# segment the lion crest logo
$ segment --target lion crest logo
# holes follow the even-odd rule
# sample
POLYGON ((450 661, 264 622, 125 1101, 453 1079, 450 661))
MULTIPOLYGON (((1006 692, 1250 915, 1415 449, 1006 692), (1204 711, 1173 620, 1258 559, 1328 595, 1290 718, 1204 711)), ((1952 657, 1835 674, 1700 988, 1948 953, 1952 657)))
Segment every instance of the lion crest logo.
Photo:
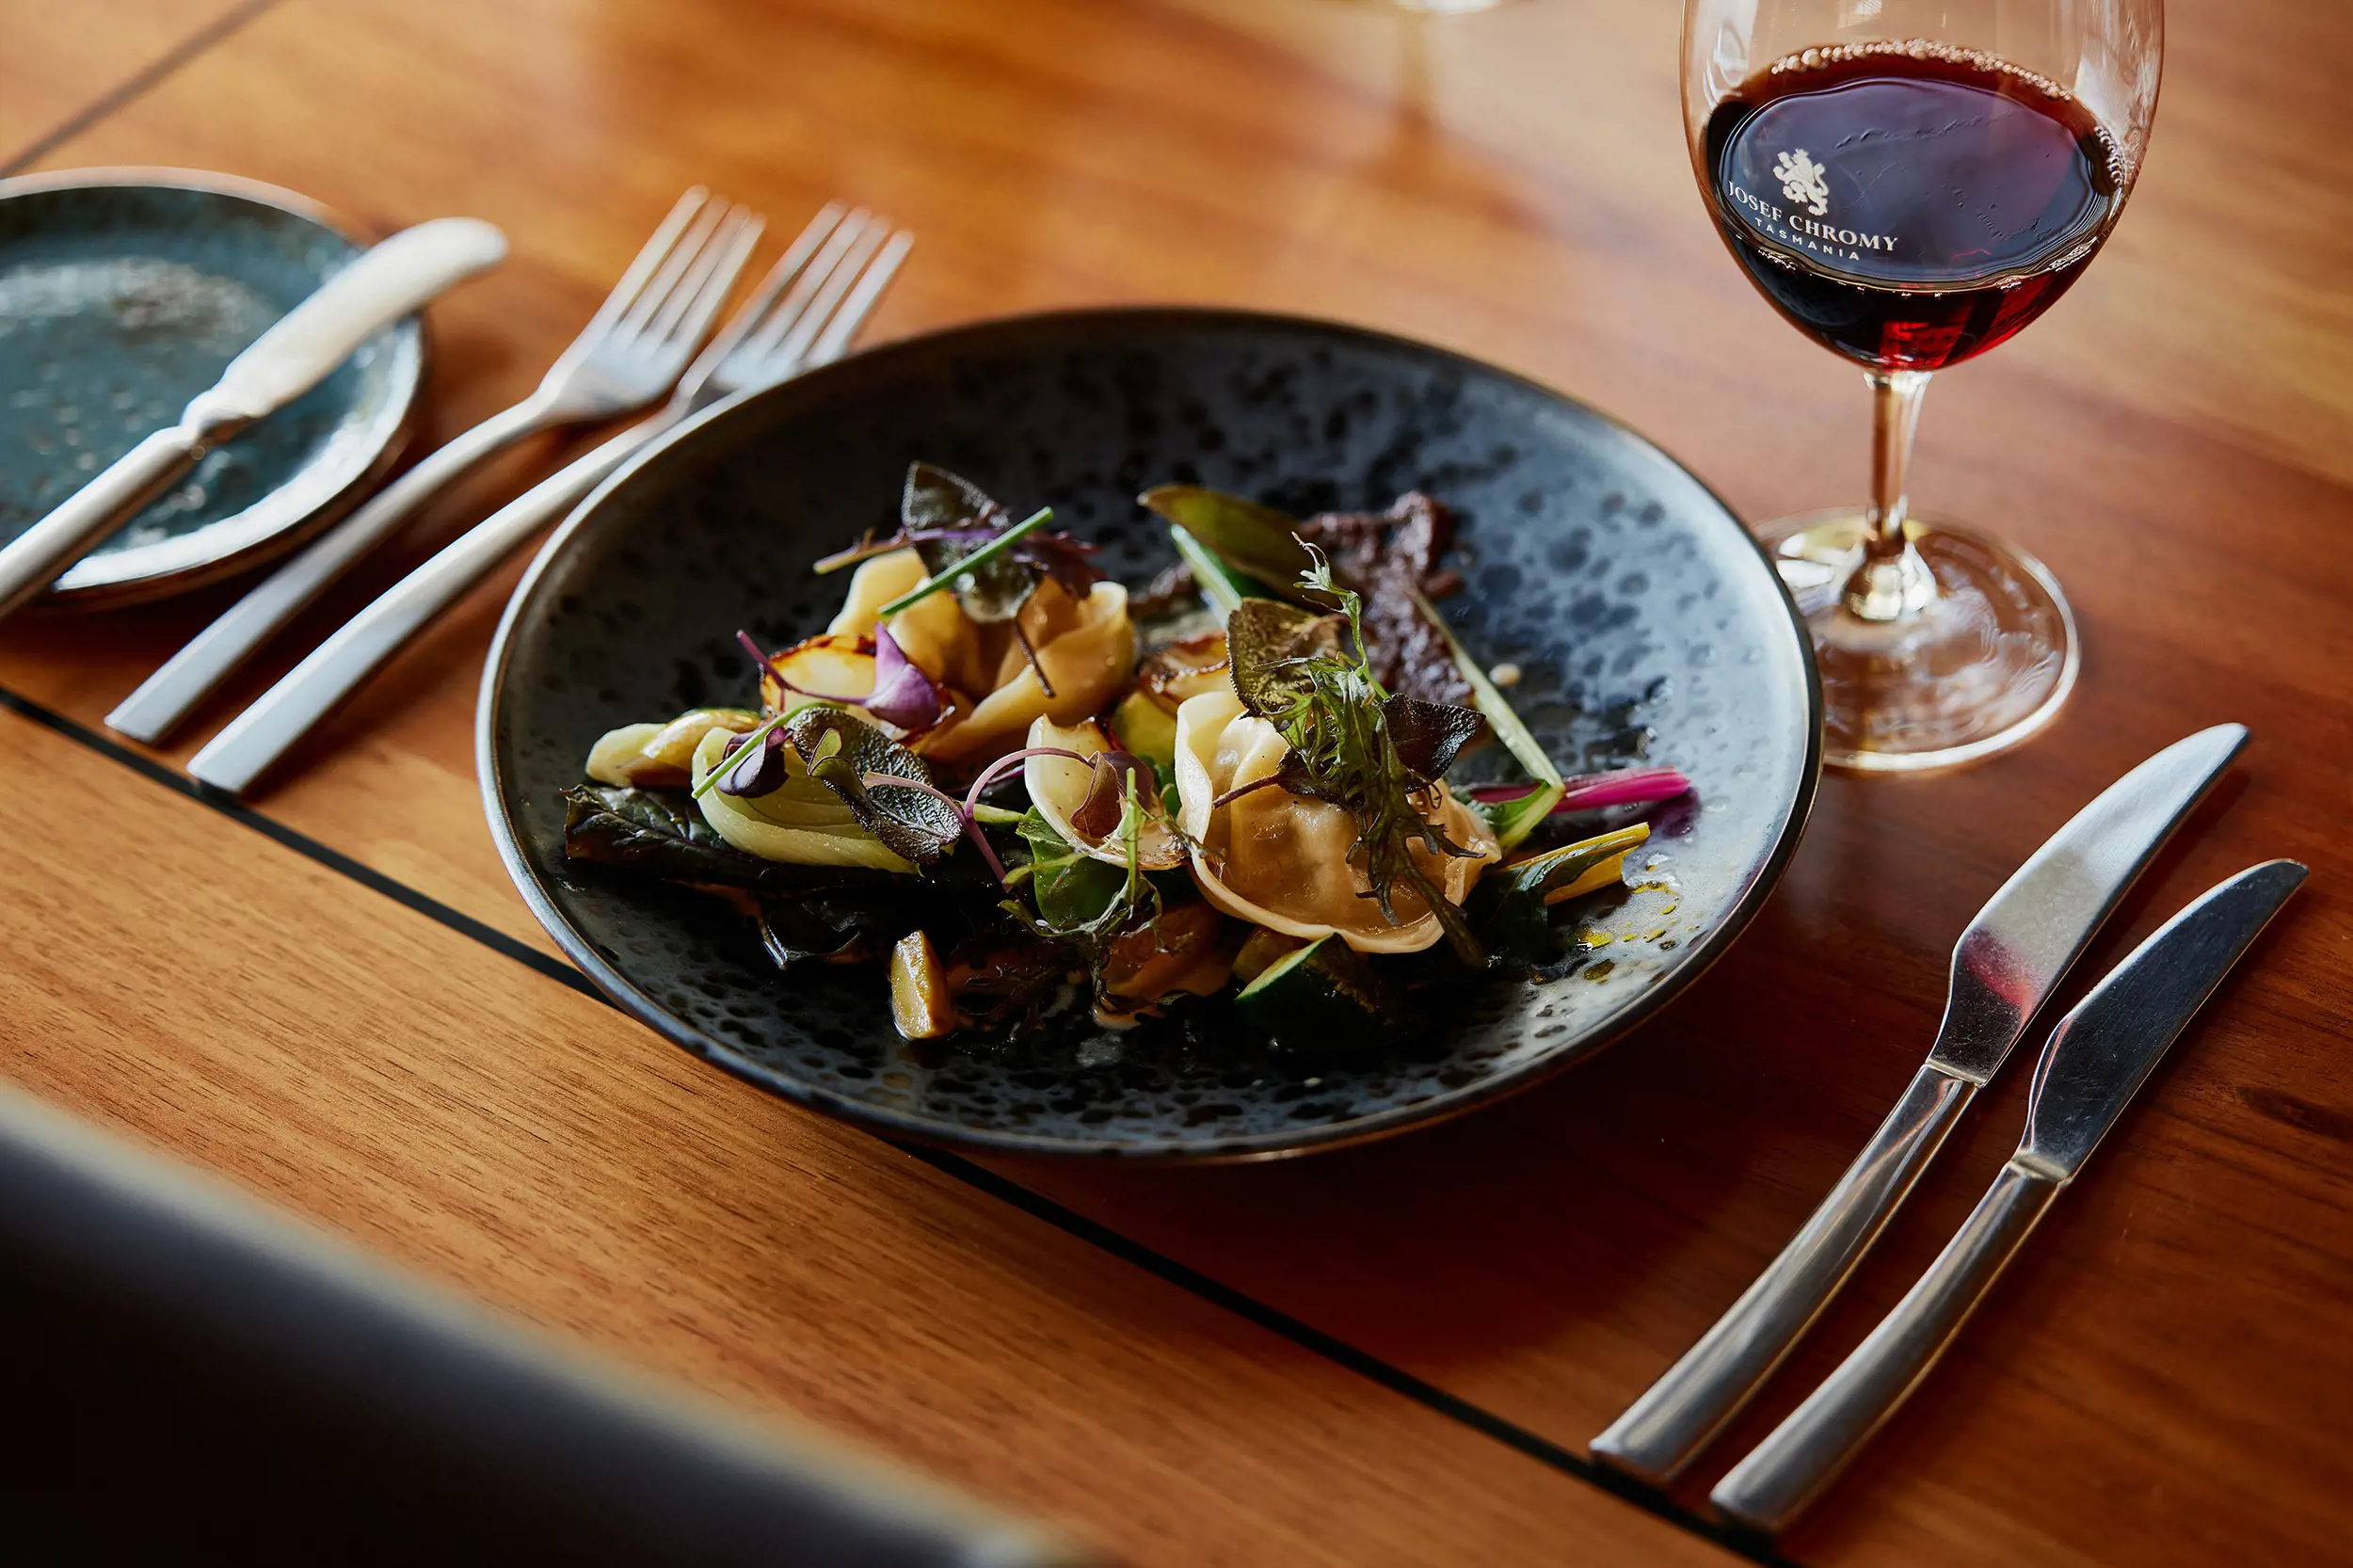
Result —
POLYGON ((1785 197, 1794 203, 1803 205, 1816 217, 1825 216, 1829 210, 1829 196, 1825 168, 1813 160, 1804 149, 1781 153, 1772 171, 1775 178, 1781 181, 1785 197))

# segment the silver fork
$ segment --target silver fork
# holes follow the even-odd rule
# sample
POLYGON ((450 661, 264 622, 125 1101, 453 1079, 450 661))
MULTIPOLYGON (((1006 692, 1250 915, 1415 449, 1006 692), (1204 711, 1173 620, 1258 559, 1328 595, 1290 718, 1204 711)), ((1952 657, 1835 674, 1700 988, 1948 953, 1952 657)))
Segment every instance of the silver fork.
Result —
POLYGON ((686 373, 665 407, 555 474, 453 541, 332 635, 190 760, 189 772, 204 784, 239 795, 410 637, 503 560, 656 437, 724 397, 767 386, 840 356, 879 300, 912 243, 912 234, 861 210, 844 216, 838 202, 818 216, 686 373))
POLYGON ((686 366, 740 273, 762 228, 762 219, 697 187, 685 192, 646 244, 586 327, 557 359, 533 394, 463 433, 429 456, 259 584, 160 667, 106 717, 107 726, 136 740, 157 744, 257 649, 393 531, 433 494, 499 450, 531 433, 644 408, 669 389, 686 366))

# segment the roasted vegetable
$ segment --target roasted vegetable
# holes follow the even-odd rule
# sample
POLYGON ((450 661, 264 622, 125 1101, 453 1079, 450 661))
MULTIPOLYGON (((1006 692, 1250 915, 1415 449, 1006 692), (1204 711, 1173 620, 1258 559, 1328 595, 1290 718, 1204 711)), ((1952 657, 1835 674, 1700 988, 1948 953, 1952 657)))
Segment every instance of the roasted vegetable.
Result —
POLYGON ((1107 1004, 1128 1013, 1177 992, 1210 996, 1225 988, 1233 972, 1233 958, 1240 943, 1227 940, 1228 923, 1216 908, 1201 901, 1168 904, 1155 920, 1121 934, 1110 943, 1099 968, 1098 992, 1107 1004))
POLYGON ((945 970, 927 935, 919 929, 903 937, 892 950, 889 968, 889 986, 893 1021, 899 1032, 909 1041, 935 1040, 952 1032, 956 1025, 955 1006, 945 970))

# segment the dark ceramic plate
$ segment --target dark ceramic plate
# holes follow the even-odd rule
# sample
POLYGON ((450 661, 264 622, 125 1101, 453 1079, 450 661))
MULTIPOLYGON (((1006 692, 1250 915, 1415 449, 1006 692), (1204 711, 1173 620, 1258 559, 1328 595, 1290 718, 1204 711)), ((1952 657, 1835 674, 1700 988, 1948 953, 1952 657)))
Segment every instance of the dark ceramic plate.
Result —
POLYGON ((487 666, 477 738, 488 816, 512 874, 556 941, 615 1000, 681 1046, 783 1096, 901 1135, 998 1148, 1142 1157, 1251 1158, 1358 1140, 1466 1110, 1586 1056, 1656 1010, 1723 952, 1767 894, 1794 847, 1817 779, 1819 700, 1805 634, 1773 572, 1735 517, 1692 475, 1628 429, 1545 388, 1429 346, 1324 323, 1232 312, 1131 309, 1007 319, 888 345, 709 413, 606 482, 552 537, 513 599, 487 666), (1480 657, 1522 667, 1513 703, 1558 760, 1577 771, 1646 759, 1689 772, 1697 792, 1656 818, 1648 888, 1598 898, 1560 961, 1533 978, 1468 990, 1450 1028, 1375 1059, 1308 1060, 1270 1051, 1208 1021, 1120 1034, 1081 1028, 1010 1046, 911 1048, 891 1029, 879 968, 778 974, 744 920, 714 899, 566 866, 558 792, 578 782, 588 745, 608 727, 748 696, 750 670, 732 640, 739 625, 776 645, 823 628, 843 588, 808 566, 866 529, 891 525, 904 468, 917 456, 951 466, 1022 511, 1040 504, 1103 546, 1106 568, 1137 584, 1172 559, 1161 529, 1131 499, 1155 481, 1201 481, 1290 508, 1379 507, 1414 487, 1449 502, 1462 520, 1466 590, 1446 603, 1450 621, 1480 657))
MULTIPOLYGON (((214 383, 230 360, 359 251, 312 203, 273 186, 175 170, 99 169, 0 181, 0 543, 20 534, 146 435, 176 422, 186 401, 214 383)), ((318 387, 208 456, 185 479, 62 575, 46 603, 119 603, 197 586, 291 548, 354 501, 397 453, 424 367, 423 331, 414 318, 381 331, 318 387)))

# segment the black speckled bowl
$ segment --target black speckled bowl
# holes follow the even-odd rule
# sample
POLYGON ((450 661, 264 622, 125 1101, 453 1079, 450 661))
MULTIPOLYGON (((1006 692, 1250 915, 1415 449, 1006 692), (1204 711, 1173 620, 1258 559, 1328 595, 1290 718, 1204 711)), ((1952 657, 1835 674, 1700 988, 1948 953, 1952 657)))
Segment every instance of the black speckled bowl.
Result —
POLYGON ((1337 325, 1219 311, 1120 310, 1024 317, 960 328, 880 348, 708 413, 611 478, 551 539, 513 599, 486 669, 477 736, 492 835, 531 907, 568 955, 621 1005, 687 1049, 788 1098, 903 1136, 1004 1149, 1148 1158, 1257 1158, 1365 1139, 1470 1109, 1587 1056, 1654 1012, 1723 952, 1767 895, 1794 848, 1818 777, 1819 696, 1806 636, 1774 574, 1736 518, 1692 475, 1626 428, 1542 386, 1433 348, 1337 325), (911 1048, 893 1033, 879 968, 779 974, 763 956, 749 923, 713 899, 565 864, 558 792, 577 782, 589 744, 610 726, 750 696, 750 668, 732 642, 739 625, 776 645, 823 627, 843 587, 808 565, 863 530, 891 525, 904 465, 920 456, 968 475, 1019 511, 1040 504, 1105 548, 1103 565, 1136 584, 1172 559, 1162 530, 1131 499, 1155 481, 1201 481, 1293 509, 1384 505, 1409 487, 1435 493, 1461 518, 1465 591, 1446 602, 1449 620, 1480 657, 1522 667, 1513 704, 1563 767, 1579 771, 1644 759, 1689 773, 1696 793, 1655 815, 1647 886, 1580 907, 1587 936, 1538 976, 1466 990, 1449 1029, 1375 1058, 1300 1060, 1207 1025, 1118 1035, 1081 1026, 1013 1046, 911 1048))
MULTIPOLYGON (((76 169, 0 182, 0 543, 23 532, 149 433, 175 423, 187 400, 215 382, 231 359, 360 251, 317 205, 279 188, 223 176, 169 169, 76 169)), ((352 504, 399 452, 424 365, 421 321, 412 318, 383 329, 316 388, 209 454, 184 479, 65 572, 40 602, 64 606, 110 606, 196 587, 288 551, 352 504)))

